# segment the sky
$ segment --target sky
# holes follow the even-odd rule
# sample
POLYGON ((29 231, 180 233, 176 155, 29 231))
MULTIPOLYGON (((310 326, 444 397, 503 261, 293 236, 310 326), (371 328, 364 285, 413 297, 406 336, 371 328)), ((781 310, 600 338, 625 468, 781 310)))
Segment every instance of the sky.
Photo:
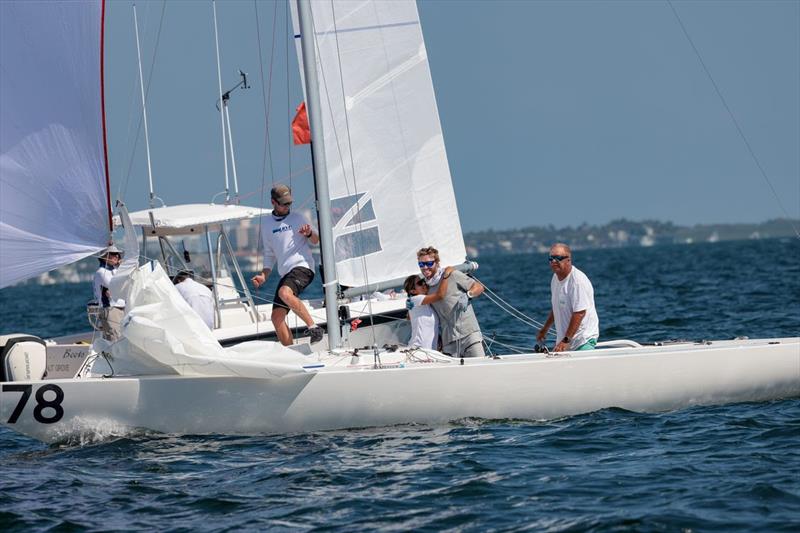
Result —
MULTIPOLYGON (((490 1, 428 0, 418 4, 463 231, 503 229, 552 224, 557 227, 604 223, 617 218, 666 220, 685 225, 701 223, 758 222, 787 215, 800 219, 800 1, 673 1, 673 6, 715 83, 711 82, 667 1, 490 1)), ((155 193, 168 204, 207 202, 225 187, 220 119, 215 107, 218 91, 211 2, 190 0, 169 1, 149 0, 137 4, 145 77, 149 88, 147 106, 155 193)), ((288 123, 302 97, 294 47, 289 41, 284 1, 220 0, 217 5, 224 89, 238 83, 238 68, 248 72, 251 89, 235 91, 230 110, 242 204, 261 205, 261 190, 276 182, 291 182, 301 203, 311 197, 308 148, 290 146, 288 123), (264 148, 269 114, 269 149, 264 148)), ((137 70, 132 1, 110 0, 106 23, 106 85, 112 197, 122 197, 132 211, 147 207, 148 185, 137 70)))

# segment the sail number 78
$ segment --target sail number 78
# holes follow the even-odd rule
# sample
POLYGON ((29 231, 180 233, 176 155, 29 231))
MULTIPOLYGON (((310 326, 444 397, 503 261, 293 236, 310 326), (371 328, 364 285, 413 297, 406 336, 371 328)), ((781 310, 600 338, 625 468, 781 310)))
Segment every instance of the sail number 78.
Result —
MULTIPOLYGON (((46 424, 50 424, 58 422, 64 416, 64 411, 61 405, 64 398, 63 390, 58 386, 54 384, 48 384, 38 388, 35 395, 36 405, 33 411, 33 416, 36 421, 46 424), (46 392, 51 392, 55 394, 54 398, 48 400, 45 396, 46 392)), ((29 384, 12 384, 2 384, 2 392, 16 392, 21 393, 19 400, 12 413, 7 421, 8 424, 15 424, 22 413, 31 396, 33 386, 29 384)))

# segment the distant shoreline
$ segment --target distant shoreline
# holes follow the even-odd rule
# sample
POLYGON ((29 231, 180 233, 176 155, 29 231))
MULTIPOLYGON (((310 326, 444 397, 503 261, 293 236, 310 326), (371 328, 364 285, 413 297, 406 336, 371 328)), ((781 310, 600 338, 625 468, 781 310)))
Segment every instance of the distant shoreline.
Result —
POLYGON ((792 237, 796 237, 794 227, 800 227, 800 220, 775 219, 760 223, 701 224, 690 226, 680 226, 672 223, 652 220, 636 221, 618 219, 603 225, 592 225, 584 224, 574 227, 556 228, 552 225, 506 230, 488 230, 465 233, 464 238, 468 255, 475 258, 484 255, 539 253, 548 251, 553 242, 564 242, 576 249, 593 249, 631 247, 645 247, 669 244, 683 244, 792 237))

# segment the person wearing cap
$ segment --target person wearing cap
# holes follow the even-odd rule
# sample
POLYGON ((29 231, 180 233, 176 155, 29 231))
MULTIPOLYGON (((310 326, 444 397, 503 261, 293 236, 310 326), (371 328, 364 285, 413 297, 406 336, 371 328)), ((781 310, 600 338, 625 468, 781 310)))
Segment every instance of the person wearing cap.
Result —
POLYGON ((112 300, 109 287, 111 280, 117 271, 122 255, 119 249, 112 245, 105 249, 99 258, 100 264, 93 278, 93 285, 94 297, 100 307, 98 318, 98 325, 104 339, 114 342, 120 338, 120 325, 124 316, 125 301, 121 299, 112 300))
POLYGON ((204 285, 194 280, 192 274, 184 269, 173 277, 172 281, 178 291, 184 299, 210 329, 214 329, 214 301, 212 291, 204 285))
POLYGON ((571 249, 566 244, 556 243, 551 247, 548 259, 553 275, 551 281, 551 310, 547 319, 537 335, 537 342, 544 342, 547 332, 555 322, 557 339, 554 351, 589 350, 595 348, 599 334, 599 319, 595 308, 593 287, 588 277, 572 264, 571 249))
POLYGON ((275 264, 281 277, 275 294, 271 317, 278 338, 283 345, 291 345, 293 341, 291 330, 286 322, 287 312, 291 310, 307 325, 303 335, 310 337, 311 343, 319 342, 323 336, 323 329, 315 324, 307 308, 298 297, 313 280, 315 265, 309 244, 319 244, 319 236, 300 214, 290 212, 292 201, 291 190, 287 185, 276 184, 271 191, 272 215, 262 218, 261 236, 264 254, 264 269, 251 280, 256 289, 265 283, 275 264))

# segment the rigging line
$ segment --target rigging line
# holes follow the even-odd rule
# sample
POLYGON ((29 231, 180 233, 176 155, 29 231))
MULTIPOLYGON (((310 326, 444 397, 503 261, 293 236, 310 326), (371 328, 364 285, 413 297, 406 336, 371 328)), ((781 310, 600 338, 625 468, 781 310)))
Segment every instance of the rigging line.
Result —
POLYGON ((486 294, 487 299, 499 307, 500 309, 519 321, 528 326, 535 329, 541 329, 542 325, 537 323, 536 321, 531 322, 521 317, 499 303, 491 294, 486 294))
MULTIPOLYGON (((534 328, 540 329, 545 325, 533 319, 529 318, 516 308, 506 302, 498 295, 484 286, 486 289, 486 297, 501 309, 513 317, 527 325, 528 325, 534 328)), ((551 329, 546 334, 551 337, 555 337, 556 333, 551 329)))
POLYGON ((505 343, 499 341, 495 341, 491 344, 495 345, 495 344, 516 352, 516 353, 520 354, 531 353, 532 350, 531 347, 525 346, 521 346, 513 345, 505 343))
POLYGON ((711 73, 686 28, 671 0, 666 0, 685 36, 698 59, 705 73, 709 79, 716 93, 734 125, 737 131, 759 171, 762 177, 767 184, 776 202, 791 226, 798 239, 800 239, 800 232, 785 208, 776 190, 767 175, 760 161, 753 150, 740 125, 721 92, 711 73))
POLYGON ((499 307, 503 311, 507 314, 523 323, 524 324, 533 328, 537 328, 536 324, 529 322, 523 319, 511 312, 506 308, 499 304, 491 295, 487 295, 487 299, 499 307))
MULTIPOLYGON (((333 35, 336 42, 336 60, 338 64, 339 72, 339 84, 341 91, 344 114, 344 118, 345 132, 347 136, 347 150, 350 157, 350 171, 353 176, 353 187, 356 199, 356 211, 354 215, 355 220, 358 231, 353 234, 355 239, 363 241, 365 239, 363 231, 363 222, 361 218, 361 210, 358 205, 358 179, 356 176, 356 168, 355 159, 353 156, 353 139, 350 133, 350 119, 345 99, 344 84, 344 77, 342 74, 342 57, 339 47, 339 32, 336 23, 336 7, 333 0, 330 0, 331 6, 331 15, 333 15, 333 35)), ((375 334, 375 321, 373 317, 372 300, 368 299, 367 304, 369 311, 370 330, 372 333, 372 345, 379 343, 375 334)), ((369 286, 369 271, 367 268, 367 259, 365 255, 361 255, 361 269, 364 274, 364 282, 369 286)), ((345 185, 347 185, 347 180, 345 175, 345 185)))
POLYGON ((223 100, 223 91, 221 83, 221 63, 219 45, 216 4, 216 0, 211 0, 213 16, 213 20, 215 43, 216 61, 218 84, 219 105, 223 151, 225 187, 225 203, 227 204, 230 198, 229 193, 229 181, 228 148, 226 138, 226 126, 224 118, 224 111, 225 103, 223 100))
POLYGON ((529 317, 517 309, 511 304, 506 301, 495 292, 490 289, 489 287, 476 277, 473 276, 476 280, 484 286, 486 292, 494 298, 500 301, 507 308, 511 310, 519 316, 530 322, 531 322, 540 326, 543 324, 530 317, 529 317))
POLYGON ((498 300, 496 295, 488 293, 487 298, 498 306, 502 310, 513 317, 529 326, 537 328, 540 328, 544 325, 537 321, 528 318, 521 314, 514 308, 498 300))
MULTIPOLYGON (((339 85, 343 102, 345 128, 347 139, 347 148, 350 158, 350 171, 353 177, 353 191, 350 190, 350 184, 347 179, 347 174, 344 170, 346 164, 336 129, 336 123, 331 115, 331 122, 333 126, 337 152, 342 165, 342 174, 348 196, 358 196, 358 181, 356 177, 355 160, 353 156, 353 143, 350 131, 350 121, 345 100, 344 79, 342 75, 342 59, 339 49, 339 35, 336 24, 336 9, 333 0, 331 0, 331 12, 334 30, 333 34, 336 42, 336 56, 339 76, 339 85)), ((320 70, 322 74, 323 83, 326 87, 325 94, 328 101, 328 107, 332 113, 333 107, 324 68, 320 60, 320 70)), ((362 232, 363 224, 357 198, 355 205, 357 209, 354 215, 358 231, 353 233, 354 236, 362 232)), ((375 333, 372 305, 371 299, 367 301, 369 313, 373 344, 377 344, 375 333)), ((369 276, 366 257, 362 254, 360 263, 364 276, 365 285, 369 285, 369 276)), ((311 19, 315 35, 317 30, 314 25, 314 15, 312 9, 311 19)), ((314 46, 320 47, 314 37, 314 46)))
MULTIPOLYGON (((289 181, 288 180, 294 177, 301 176, 308 172, 312 171, 312 167, 313 166, 309 165, 304 168, 299 170, 293 176, 287 175, 280 179, 289 181)), ((239 196, 243 200, 249 197, 259 193, 263 194, 266 188, 266 184, 262 184, 262 186, 254 190, 239 196)), ((261 207, 263 208, 263 195, 262 198, 262 203, 261 207)))
MULTIPOLYGON (((117 191, 117 199, 120 200, 125 197, 131 174, 136 151, 138 145, 143 118, 140 114, 138 121, 134 143, 129 160, 127 171, 117 191)), ((153 76, 153 72, 158 51, 165 14, 167 2, 164 0, 162 4, 162 8, 154 47, 147 79, 148 79, 147 85, 145 91, 145 101, 148 98, 153 76)), ((132 87, 131 94, 131 101, 135 98, 134 91, 138 82, 132 87)), ((126 143, 126 145, 130 134, 130 120, 129 122, 126 143)), ((133 105, 131 102, 131 112, 129 116, 129 120, 133 113, 133 105)))
MULTIPOLYGON (((309 10, 311 18, 312 35, 308 37, 311 41, 312 46, 314 46, 321 76, 329 111, 332 110, 332 103, 330 98, 325 70, 322 57, 316 37, 316 31, 313 5, 311 5, 309 10)), ((331 123, 333 131, 333 137, 336 142, 337 152, 342 163, 343 173, 344 175, 344 161, 335 122, 331 115, 331 123)), ((334 264, 334 272, 330 279, 338 280, 338 274, 334 257, 333 266, 334 264)), ((349 195, 349 186, 345 178, 345 184, 349 195)), ((324 120, 320 115, 320 125, 324 120)), ((331 233, 333 233, 333 223, 332 221, 331 233)), ((313 166, 313 152, 312 154, 312 168, 313 166)), ((332 243, 332 247, 335 247, 335 243, 332 243)), ((316 186, 315 189, 315 199, 316 197, 316 186)), ((317 215, 319 210, 317 205, 317 215)), ((315 125, 310 124, 311 128, 315 125)), ((326 278, 329 275, 325 273, 326 278)), ((321 114, 324 111, 320 110, 321 114)), ((328 149, 326 144, 326 151, 328 149)), ((330 203, 330 196, 328 200, 330 203)))
MULTIPOLYGON (((286 2, 284 31, 286 31, 285 41, 286 45, 285 63, 286 71, 286 95, 287 125, 291 125, 292 119, 292 111, 289 74, 290 66, 290 45, 294 40, 294 33, 290 17, 290 9, 289 2, 286 2)), ((288 129, 288 146, 287 144, 289 187, 292 188, 292 178, 293 174, 292 170, 293 142, 293 132, 291 126, 288 129)))
MULTIPOLYGON (((377 7, 376 3, 372 3, 372 9, 377 22, 375 29, 378 29, 381 40, 385 63, 387 67, 387 73, 389 69, 389 59, 387 54, 386 39, 384 33, 387 26, 381 23, 380 16, 380 11, 377 7)), ((395 117, 398 124, 402 124, 398 109, 397 95, 394 82, 387 82, 391 90, 392 100, 395 107, 395 117)), ((401 135, 400 139, 404 156, 405 165, 409 172, 409 176, 413 174, 408 162, 414 157, 409 157, 409 151, 405 137, 401 135)), ((421 28, 418 12, 415 24, 421 28)), ((421 35, 422 45, 424 48, 424 36, 421 35)), ((399 23, 399 25, 413 24, 408 22, 399 23)), ((395 26, 398 24, 391 24, 388 26, 395 26)), ((396 167, 389 172, 394 172, 396 167)), ((427 56, 425 60, 427 63, 427 56)))
POLYGON ((264 62, 262 54, 262 48, 260 30, 260 25, 257 0, 254 0, 254 4, 256 19, 256 27, 259 55, 259 62, 262 87, 262 94, 265 117, 265 128, 264 149, 262 161, 262 190, 264 185, 267 161, 269 159, 270 173, 274 183, 274 163, 271 149, 270 136, 270 123, 273 71, 275 56, 275 46, 277 18, 277 9, 278 3, 274 2, 272 37, 269 70, 269 75, 266 83, 264 77, 264 62))
POLYGON ((473 276, 473 278, 484 286, 485 290, 488 294, 490 300, 494 302, 505 311, 519 319, 521 321, 540 328, 544 325, 533 318, 527 316, 505 300, 492 290, 478 278, 473 276), (500 305, 495 299, 499 300, 504 305, 500 305))
MULTIPOLYGON (((256 24, 256 28, 259 56, 259 64, 262 89, 262 94, 265 116, 265 127, 264 150, 262 162, 262 167, 258 223, 257 240, 256 245, 253 252, 256 257, 256 265, 258 268, 259 262, 258 249, 261 244, 262 230, 262 220, 265 202, 265 185, 266 163, 267 157, 269 156, 271 178, 274 183, 274 174, 273 161, 269 139, 269 122, 272 87, 272 76, 275 53, 275 42, 277 15, 277 3, 276 1, 273 17, 272 43, 271 56, 269 70, 269 94, 265 94, 266 84, 264 78, 264 73, 261 38, 260 31, 260 23, 258 11, 258 2, 254 0, 254 5, 256 24)), ((257 320, 256 330, 258 333, 259 322, 257 320)))

